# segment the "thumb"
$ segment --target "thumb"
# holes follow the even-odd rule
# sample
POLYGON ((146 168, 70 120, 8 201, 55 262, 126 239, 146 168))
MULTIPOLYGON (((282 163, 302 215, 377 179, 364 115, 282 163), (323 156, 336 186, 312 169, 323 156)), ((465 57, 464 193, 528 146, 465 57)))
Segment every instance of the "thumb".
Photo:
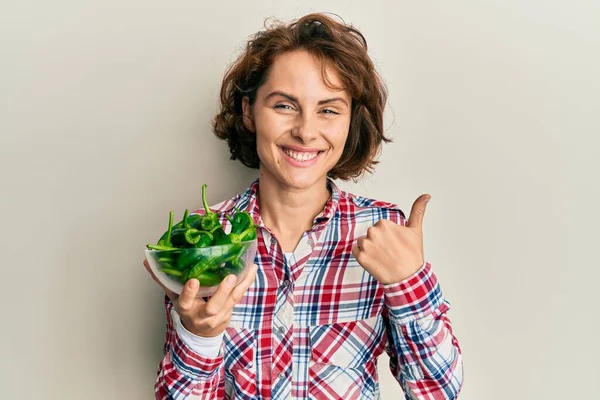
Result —
POLYGON ((416 199, 412 207, 410 215, 407 224, 408 227, 420 230, 422 229, 422 225, 427 203, 430 200, 431 196, 427 194, 423 194, 416 199))
POLYGON ((178 302, 181 309, 187 311, 191 309, 196 299, 196 295, 199 289, 199 281, 196 279, 189 279, 184 286, 182 291, 178 299, 178 302))

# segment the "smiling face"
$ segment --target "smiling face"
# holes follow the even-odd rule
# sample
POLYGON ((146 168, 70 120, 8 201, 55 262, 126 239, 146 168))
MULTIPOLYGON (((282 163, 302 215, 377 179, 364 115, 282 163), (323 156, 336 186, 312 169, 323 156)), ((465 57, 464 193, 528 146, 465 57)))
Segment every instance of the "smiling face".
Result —
MULTIPOLYGON (((327 86, 323 78, 320 62, 306 51, 295 51, 282 54, 276 59, 269 70, 266 82, 259 88, 254 105, 250 107, 248 100, 244 98, 244 122, 247 128, 256 134, 258 156, 261 161, 261 178, 273 179, 284 188, 304 189, 325 183, 328 172, 336 165, 342 154, 349 130, 351 115, 351 98, 347 91, 335 90, 327 86)), ((327 79, 335 87, 342 87, 342 81, 334 70, 327 68, 327 79)))

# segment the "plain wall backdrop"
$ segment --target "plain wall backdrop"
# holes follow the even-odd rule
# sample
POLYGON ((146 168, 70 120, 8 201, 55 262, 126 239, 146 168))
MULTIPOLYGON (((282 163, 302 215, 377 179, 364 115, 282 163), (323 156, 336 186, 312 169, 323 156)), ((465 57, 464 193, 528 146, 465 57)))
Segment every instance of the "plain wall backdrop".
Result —
MULTIPOLYGON (((223 73, 250 34, 262 28, 267 16, 289 20, 310 11, 334 12, 363 31, 390 92, 385 125, 394 142, 384 148, 375 174, 340 186, 358 194, 396 202, 409 214, 414 199, 424 192, 432 195, 424 221, 426 259, 431 262, 453 307, 449 313, 464 354, 465 384, 460 400, 541 399, 600 399, 598 280, 598 233, 600 117, 600 4, 596 1, 326 1, 279 2, 263 1, 54 1, 3 2, 0 11, 0 228, 1 260, 0 398, 13 399, 151 399, 164 338, 163 293, 142 267, 145 243, 154 242, 165 227, 169 210, 181 216, 185 208, 199 208, 201 184, 209 184, 209 201, 213 204, 246 188, 257 174, 230 160, 227 146, 212 135, 210 126, 223 73)), ((379 361, 383 399, 402 398, 383 354, 379 361)))

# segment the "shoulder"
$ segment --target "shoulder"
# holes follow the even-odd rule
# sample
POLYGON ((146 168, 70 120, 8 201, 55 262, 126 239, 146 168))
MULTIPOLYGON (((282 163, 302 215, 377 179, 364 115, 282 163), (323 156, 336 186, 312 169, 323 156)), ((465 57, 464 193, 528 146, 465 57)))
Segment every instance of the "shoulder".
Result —
POLYGON ((357 219, 368 219, 375 222, 381 219, 386 219, 391 220, 397 223, 403 223, 406 219, 405 214, 398 204, 387 200, 377 199, 365 196, 358 195, 347 191, 340 191, 340 200, 339 209, 341 213, 349 215, 357 219))

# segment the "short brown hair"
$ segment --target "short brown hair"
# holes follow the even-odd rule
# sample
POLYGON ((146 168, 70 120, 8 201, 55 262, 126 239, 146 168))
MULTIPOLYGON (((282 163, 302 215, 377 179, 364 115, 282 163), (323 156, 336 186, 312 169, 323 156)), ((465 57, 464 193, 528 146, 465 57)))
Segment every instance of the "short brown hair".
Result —
POLYGON ((350 93, 352 100, 351 119, 348 137, 341 158, 328 174, 332 179, 352 180, 367 172, 372 172, 382 143, 392 141, 384 135, 383 114, 387 98, 387 90, 367 52, 367 43, 360 31, 350 25, 339 22, 324 14, 317 13, 307 15, 287 25, 278 22, 250 37, 245 50, 226 72, 220 92, 220 110, 213 121, 213 129, 216 136, 228 142, 232 160, 238 159, 249 168, 259 168, 259 162, 255 135, 245 128, 243 121, 242 98, 248 95, 251 106, 255 102, 258 89, 265 82, 268 70, 275 58, 285 52, 305 49, 321 62, 325 82, 329 85, 325 73, 325 67, 331 67, 339 74, 345 88, 350 93))

